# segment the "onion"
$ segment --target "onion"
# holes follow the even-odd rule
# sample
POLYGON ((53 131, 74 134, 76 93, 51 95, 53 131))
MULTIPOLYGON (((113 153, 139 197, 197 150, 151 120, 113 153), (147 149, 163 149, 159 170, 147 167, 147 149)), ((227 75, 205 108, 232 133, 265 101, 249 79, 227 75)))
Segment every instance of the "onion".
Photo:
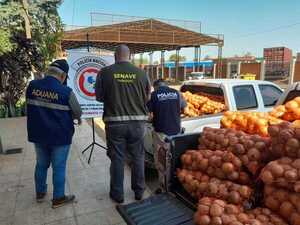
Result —
POLYGON ((292 164, 292 166, 296 169, 300 169, 300 159, 296 159, 292 164))
POLYGON ((222 225, 223 224, 222 221, 221 217, 214 217, 211 219, 211 223, 209 224, 214 225, 222 225))
POLYGON ((280 214, 281 215, 285 218, 289 218, 295 210, 295 209, 291 203, 286 201, 282 203, 279 210, 280 214))
POLYGON ((217 204, 213 203, 210 209, 210 215, 214 217, 218 217, 222 215, 224 211, 224 208, 220 206, 217 204))
POLYGON ((201 215, 197 213, 196 214, 194 220, 197 225, 210 225, 210 223, 211 221, 209 216, 207 215, 201 215))
POLYGON ((261 155, 258 149, 254 148, 251 148, 248 152, 247 154, 250 161, 258 161, 260 159, 261 155))
POLYGON ((281 177, 283 175, 284 171, 284 170, 281 165, 280 165, 276 163, 277 164, 274 164, 270 165, 270 170, 272 173, 274 177, 281 177))
POLYGON ((297 175, 297 171, 293 170, 289 170, 284 173, 285 178, 289 181, 296 181, 298 177, 297 175))
POLYGON ((204 205, 200 204, 199 204, 197 209, 197 213, 199 213, 201 215, 208 215, 209 214, 209 210, 210 210, 209 206, 204 205))
POLYGON ((230 203, 236 204, 240 203, 241 199, 240 194, 238 192, 234 191, 233 191, 229 193, 228 200, 230 203))
POLYGON ((271 172, 266 170, 267 171, 264 171, 262 172, 261 177, 262 181, 267 184, 271 184, 274 180, 273 176, 271 172))
POLYGON ((234 167, 232 163, 226 162, 227 163, 223 163, 222 168, 222 169, 225 174, 229 174, 233 172, 234 171, 234 167))

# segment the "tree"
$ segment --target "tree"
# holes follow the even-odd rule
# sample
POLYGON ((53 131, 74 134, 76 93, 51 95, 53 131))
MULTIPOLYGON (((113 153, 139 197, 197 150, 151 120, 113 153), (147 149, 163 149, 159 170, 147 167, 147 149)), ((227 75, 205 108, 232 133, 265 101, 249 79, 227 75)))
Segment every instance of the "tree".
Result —
POLYGON ((24 93, 28 80, 32 74, 32 67, 39 69, 43 68, 39 61, 42 56, 35 45, 23 35, 14 35, 11 40, 18 46, 10 52, 0 56, 0 77, 1 75, 0 84, 0 89, 1 97, 0 102, 7 108, 9 117, 15 116, 15 106, 24 93))
POLYGON ((27 85, 28 79, 33 72, 39 73, 44 70, 49 62, 59 54, 60 50, 59 48, 63 30, 61 22, 57 10, 58 6, 61 4, 61 0, 27 0, 29 4, 26 12, 23 5, 24 1, 18 0, 2 0, 0 3, 0 76, 0 103, 4 104, 8 111, 10 116, 15 116, 15 106, 17 102, 22 96, 27 85), (31 30, 31 35, 32 39, 26 39, 25 22, 24 14, 26 17, 28 13, 31 30))
MULTIPOLYGON (((176 60, 176 54, 172 54, 171 56, 170 54, 169 61, 173 61, 174 63, 176 60)), ((180 56, 179 54, 179 61, 186 61, 186 57, 184 56, 180 56)))

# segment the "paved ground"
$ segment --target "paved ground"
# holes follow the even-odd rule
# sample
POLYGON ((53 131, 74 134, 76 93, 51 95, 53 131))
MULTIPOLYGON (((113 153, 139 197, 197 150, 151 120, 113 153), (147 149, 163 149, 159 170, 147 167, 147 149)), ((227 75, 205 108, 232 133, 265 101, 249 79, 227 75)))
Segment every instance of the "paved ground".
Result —
MULTIPOLYGON (((108 198, 109 184, 109 161, 104 152, 97 149, 94 153, 92 160, 91 165, 87 164, 86 156, 82 156, 81 150, 90 143, 91 133, 91 129, 86 122, 76 130, 68 164, 67 192, 76 194, 77 202, 71 205, 56 209, 52 209, 50 200, 52 192, 51 177, 51 169, 49 170, 48 179, 49 192, 46 203, 38 204, 35 201, 33 177, 35 158, 34 150, 32 145, 26 141, 26 133, 25 118, 20 118, 5 124, 0 119, 0 133, 8 140, 24 147, 23 153, 14 155, 0 155, 0 225, 121 225, 125 224, 123 220, 115 209, 115 204, 108 198)), ((134 201, 134 195, 130 188, 130 170, 126 167, 125 174, 125 199, 126 203, 134 201)), ((98 142, 104 144, 102 140, 97 137, 98 142)), ((5 142, 4 146, 14 144, 5 142)), ((148 190, 145 196, 149 196, 148 190)))

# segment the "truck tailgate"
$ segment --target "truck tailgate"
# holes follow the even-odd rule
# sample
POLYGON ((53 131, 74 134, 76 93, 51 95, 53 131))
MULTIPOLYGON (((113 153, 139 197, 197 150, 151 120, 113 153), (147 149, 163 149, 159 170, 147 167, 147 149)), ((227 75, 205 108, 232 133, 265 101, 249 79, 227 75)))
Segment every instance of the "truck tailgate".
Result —
POLYGON ((156 195, 139 202, 135 202, 127 205, 118 205, 117 208, 119 212, 128 225, 193 225, 193 219, 194 211, 173 195, 169 193, 164 193, 162 194, 156 195))

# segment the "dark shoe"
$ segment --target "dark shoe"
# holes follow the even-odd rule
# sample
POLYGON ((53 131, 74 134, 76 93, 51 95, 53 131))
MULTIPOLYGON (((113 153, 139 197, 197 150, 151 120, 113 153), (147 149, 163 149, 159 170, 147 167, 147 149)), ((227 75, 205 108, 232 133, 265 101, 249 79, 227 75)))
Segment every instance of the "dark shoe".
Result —
POLYGON ((37 193, 36 196, 36 200, 38 203, 42 203, 45 199, 46 193, 37 193))
POLYGON ((75 195, 67 195, 63 197, 58 199, 53 199, 52 202, 52 208, 54 209, 65 205, 71 203, 73 203, 75 199, 75 195))
POLYGON ((155 194, 161 194, 163 192, 161 188, 157 188, 159 189, 156 189, 155 194))
POLYGON ((139 201, 143 199, 143 193, 141 194, 135 194, 135 200, 139 201))
POLYGON ((124 198, 118 198, 114 197, 111 193, 109 195, 112 200, 119 204, 125 203, 124 202, 124 198))

